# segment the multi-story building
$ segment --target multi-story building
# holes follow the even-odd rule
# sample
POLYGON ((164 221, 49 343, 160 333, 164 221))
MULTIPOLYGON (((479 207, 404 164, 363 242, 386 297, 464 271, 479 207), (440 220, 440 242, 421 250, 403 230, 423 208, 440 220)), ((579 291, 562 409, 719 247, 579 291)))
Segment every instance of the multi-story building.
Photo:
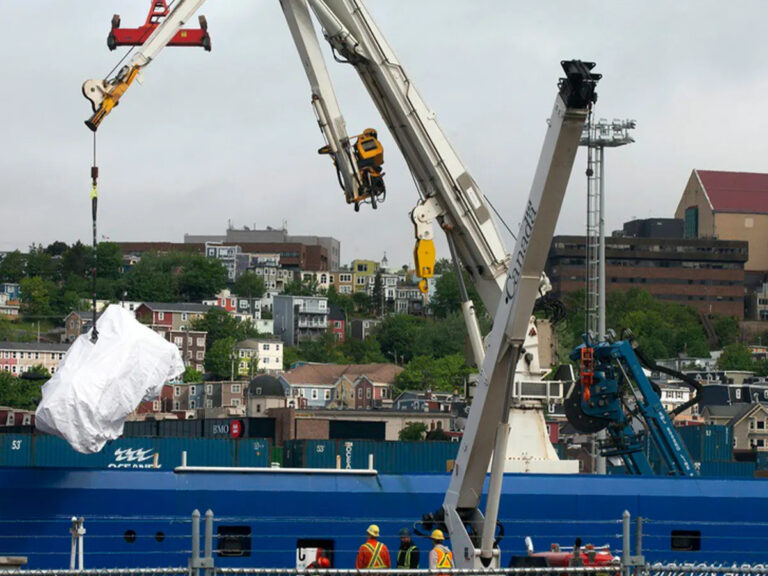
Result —
POLYGON ((335 279, 335 286, 337 293, 341 294, 350 295, 354 292, 354 281, 352 272, 347 269, 342 269, 338 270, 332 271, 329 280, 332 285, 335 279))
POLYGON ((768 279, 768 243, 765 239, 768 235, 768 174, 757 173, 693 170, 677 207, 675 217, 684 220, 684 234, 686 238, 713 238, 747 242, 749 247, 748 258, 744 265, 746 283, 750 287, 758 287, 768 279))
MULTIPOLYGON (((639 288, 660 299, 691 306, 706 314, 720 314, 744 319, 744 267, 747 257, 747 242, 706 239, 680 239, 621 237, 606 237, 606 289, 612 291, 639 288)), ((551 245, 546 270, 553 285, 553 295, 559 297, 570 292, 585 289, 585 264, 586 242, 584 236, 555 236, 551 245)))
POLYGON ((199 372, 204 372, 205 368, 204 366, 206 347, 206 342, 207 332, 203 331, 185 330, 175 330, 166 326, 156 325, 151 327, 166 340, 175 344, 181 354, 185 367, 191 368, 199 372))
POLYGON ((236 352, 238 360, 237 368, 237 372, 240 376, 252 378, 259 372, 274 373, 282 371, 283 367, 283 351, 284 345, 280 340, 272 339, 248 339, 237 343, 236 352))
POLYGON ((238 257, 240 254, 240 247, 236 245, 224 245, 218 242, 206 242, 205 247, 205 254, 207 258, 216 259, 220 261, 227 271, 228 281, 233 282, 238 278, 238 257))
POLYGON ((248 385, 246 399, 247 404, 246 411, 247 415, 251 417, 261 417, 265 416, 268 410, 279 408, 287 408, 289 398, 286 394, 286 390, 278 379, 270 375, 265 375, 256 376, 248 385))
POLYGON ((337 341, 342 342, 346 341, 346 316, 343 310, 337 306, 331 305, 328 319, 331 332, 336 340, 337 341))
POLYGON ((58 370, 60 362, 69 348, 69 344, 35 343, 0 342, 0 370, 16 375, 20 375, 30 370, 33 366, 41 365, 52 374, 58 370))
POLYGON ((751 320, 768 321, 768 281, 762 284, 761 288, 748 295, 746 301, 746 315, 747 319, 751 320))
MULTIPOLYGON (((84 311, 78 310, 69 313, 64 319, 64 325, 63 342, 71 344, 81 335, 88 332, 91 328, 93 324, 93 311, 89 310, 84 311)), ((96 315, 97 321, 101 314, 99 311, 96 315)))
POLYGON ((142 323, 154 326, 161 326, 175 330, 185 330, 191 321, 197 319, 202 318, 211 307, 203 304, 189 303, 166 303, 144 302, 136 311, 136 318, 142 323))
POLYGON ((351 269, 353 276, 354 292, 369 291, 369 286, 373 285, 373 280, 379 268, 378 262, 371 260, 363 260, 357 259, 352 261, 351 265, 351 269))
POLYGON ((20 312, 20 302, 17 300, 12 300, 8 294, 0 293, 0 316, 13 319, 18 317, 20 312))
POLYGON ((379 363, 375 364, 349 365, 327 364, 304 364, 280 375, 279 379, 291 396, 305 399, 308 408, 329 406, 337 409, 358 406, 358 399, 364 404, 369 401, 366 407, 381 406, 391 399, 391 391, 397 376, 404 369, 393 364, 379 363), (367 387, 371 390, 370 397, 366 391, 367 387), (348 398, 350 392, 354 394, 354 398, 348 398), (358 389, 363 390, 362 394, 358 389))
POLYGON ((17 301, 21 301, 21 295, 20 284, 8 282, 0 283, 0 294, 4 294, 8 296, 8 300, 17 301))
POLYGON ((274 297, 273 303, 274 333, 287 345, 294 346, 303 341, 313 340, 322 336, 328 328, 328 302, 326 297, 314 296, 291 296, 279 295, 274 297))
POLYGON ((403 284, 396 287, 396 296, 394 305, 394 311, 399 314, 406 314, 419 315, 424 313, 426 308, 424 295, 420 291, 417 285, 403 284))
POLYGON ((360 340, 364 340, 373 335, 374 330, 382 321, 378 319, 360 318, 350 320, 350 335, 353 339, 360 340))

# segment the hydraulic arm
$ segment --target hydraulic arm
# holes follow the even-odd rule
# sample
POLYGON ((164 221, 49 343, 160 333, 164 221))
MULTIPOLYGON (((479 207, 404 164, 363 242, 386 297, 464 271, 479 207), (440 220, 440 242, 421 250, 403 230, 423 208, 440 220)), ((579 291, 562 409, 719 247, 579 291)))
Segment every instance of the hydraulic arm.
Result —
MULTIPOLYGON (((170 12, 154 29, 135 54, 127 65, 123 66, 113 78, 101 80, 95 79, 89 80, 84 83, 82 89, 84 96, 91 101, 94 114, 86 121, 86 125, 95 132, 103 120, 119 102, 120 99, 137 77, 141 70, 146 66, 173 40, 184 25, 206 0, 177 0, 170 12)), ((119 26, 119 20, 115 23, 119 26)))
POLYGON ((630 340, 614 341, 610 340, 593 345, 588 341, 573 352, 570 359, 581 363, 580 377, 566 400, 566 414, 570 422, 579 430, 586 433, 594 433, 606 429, 610 438, 601 447, 601 454, 606 457, 620 457, 631 475, 654 475, 653 471, 645 452, 645 437, 650 438, 664 462, 670 475, 687 476, 698 475, 685 445, 677 434, 672 421, 661 402, 658 391, 644 373, 640 355, 630 340))

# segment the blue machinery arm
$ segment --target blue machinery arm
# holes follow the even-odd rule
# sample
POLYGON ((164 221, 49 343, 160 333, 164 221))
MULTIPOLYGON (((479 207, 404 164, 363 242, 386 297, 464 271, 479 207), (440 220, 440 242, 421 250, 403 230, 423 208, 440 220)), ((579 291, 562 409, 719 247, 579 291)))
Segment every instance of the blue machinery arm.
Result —
POLYGON ((571 355, 571 359, 581 363, 581 375, 566 402, 566 414, 575 427, 584 432, 596 432, 606 428, 610 440, 600 449, 604 457, 621 457, 630 473, 636 475, 654 475, 653 470, 644 451, 646 435, 650 437, 668 468, 670 475, 685 476, 696 476, 697 472, 687 449, 677 433, 670 417, 666 411, 654 386, 647 376, 630 340, 602 342, 590 347, 589 343, 579 346, 571 355), (638 431, 637 420, 641 421, 643 429, 638 431))

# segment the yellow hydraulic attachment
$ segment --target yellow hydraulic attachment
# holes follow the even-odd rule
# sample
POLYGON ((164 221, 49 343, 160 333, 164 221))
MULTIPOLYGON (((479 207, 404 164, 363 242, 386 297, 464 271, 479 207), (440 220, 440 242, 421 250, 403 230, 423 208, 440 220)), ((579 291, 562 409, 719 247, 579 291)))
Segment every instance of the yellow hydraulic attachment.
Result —
POLYGON ((120 99, 135 79, 140 70, 140 66, 134 66, 129 68, 127 67, 113 80, 108 82, 102 81, 102 82, 91 80, 84 83, 82 88, 84 96, 91 101, 94 113, 85 123, 91 130, 95 132, 103 120, 119 102, 120 99))
MULTIPOLYGON (((369 128, 359 135, 353 146, 354 159, 357 169, 357 186, 352 190, 345 189, 347 204, 355 204, 355 211, 359 211, 360 204, 369 199, 372 207, 376 208, 378 203, 384 200, 386 190, 383 179, 382 165, 384 161, 383 147, 377 137, 377 130, 369 128)), ((318 153, 332 155, 330 146, 324 146, 318 150, 318 153)))
POLYGON ((428 279, 433 277, 434 273, 435 259, 436 261, 434 242, 433 240, 417 239, 414 251, 414 258, 416 270, 416 274, 420 279, 418 286, 420 291, 425 295, 428 291, 428 279))

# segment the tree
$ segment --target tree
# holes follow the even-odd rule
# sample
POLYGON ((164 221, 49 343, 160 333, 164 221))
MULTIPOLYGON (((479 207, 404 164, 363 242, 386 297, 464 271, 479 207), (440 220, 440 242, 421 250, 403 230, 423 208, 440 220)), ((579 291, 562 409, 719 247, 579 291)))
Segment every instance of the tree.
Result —
POLYGON ((755 364, 752 358, 751 352, 749 348, 739 343, 735 343, 724 347, 723 351, 717 362, 718 368, 722 370, 755 370, 755 364))
POLYGON ((290 282, 286 283, 283 289, 283 295, 306 296, 312 296, 317 294, 318 290, 316 277, 312 276, 304 280, 295 279, 290 282))
POLYGON ((41 387, 43 382, 42 380, 32 380, 24 378, 19 378, 4 371, 0 373, 0 406, 6 406, 21 409, 34 410, 42 397, 41 387))
POLYGON ((44 318, 51 315, 51 307, 50 302, 51 292, 55 290, 55 286, 49 281, 47 282, 40 277, 26 277, 21 280, 20 285, 21 295, 25 316, 40 318, 44 318))
POLYGON ((237 373, 237 366, 238 360, 235 356, 236 339, 228 337, 216 341, 206 354, 205 361, 205 367, 207 371, 212 373, 216 378, 224 380, 230 379, 232 372, 237 373))
POLYGON ((227 271, 219 259, 211 259, 196 255, 186 257, 180 260, 181 270, 178 280, 178 294, 184 301, 199 302, 204 299, 213 297, 227 285, 227 271))
POLYGON ((372 316, 375 308, 375 304, 372 300, 371 296, 365 291, 358 291, 353 293, 352 299, 357 313, 367 316, 372 316))
POLYGON ((122 253, 118 244, 113 242, 100 242, 97 246, 97 277, 100 278, 115 280, 121 276, 123 264, 122 257, 122 253))
POLYGON ((424 320, 408 315, 404 315, 398 314, 385 317, 377 329, 375 334, 383 353, 388 357, 394 359, 402 357, 407 363, 413 356, 413 351, 416 345, 421 325, 424 320))
POLYGON ((713 327, 718 339, 719 345, 723 347, 738 342, 740 337, 740 331, 738 319, 732 316, 715 316, 712 320, 713 327))
POLYGON ((406 422, 405 426, 399 431, 398 436, 399 440, 404 441, 419 441, 423 440, 428 430, 426 424, 419 422, 406 422))
POLYGON ((26 260, 25 276, 30 277, 37 276, 47 280, 53 280, 56 270, 52 257, 42 246, 43 245, 30 245, 26 260))
POLYGON ((11 282, 18 283, 25 275, 26 257, 17 250, 5 255, 0 261, 0 281, 5 282, 11 282))
POLYGON ((472 371, 467 365, 463 356, 456 354, 440 358, 436 358, 429 356, 420 356, 414 357, 397 377, 396 382, 398 389, 428 390, 450 392, 456 389, 463 389, 464 382, 472 371))
POLYGON ((190 324, 192 330, 198 330, 207 332, 206 349, 211 350, 213 346, 217 341, 229 338, 239 341, 248 338, 257 337, 260 335, 251 322, 242 322, 222 308, 218 307, 212 307, 201 318, 193 320, 190 324))
POLYGON ((31 368, 23 374, 28 377, 28 379, 44 380, 48 381, 51 377, 50 372, 41 364, 35 364, 31 368))
POLYGON ((265 284, 263 279, 254 272, 245 272, 234 282, 233 290, 236 295, 246 298, 262 298, 265 292, 265 284))
POLYGON ((64 255, 69 249, 68 245, 64 242, 60 241, 54 241, 45 248, 45 252, 52 256, 52 257, 64 255))
MULTIPOLYGON (((430 306, 435 316, 442 318, 461 310, 462 297, 458 281, 458 277, 453 270, 447 270, 442 275, 435 283, 435 293, 430 303, 430 306)), ((469 281, 469 277, 467 273, 463 272, 464 281, 469 298, 473 301, 478 317, 484 316, 485 311, 484 306, 473 284, 469 281)))
POLYGON ((197 382, 202 382, 203 378, 203 374, 190 366, 187 366, 182 376, 182 380, 186 383, 197 382))
POLYGON ((376 316, 381 316, 385 313, 384 290, 381 270, 380 269, 376 272, 371 298, 372 310, 376 316))

